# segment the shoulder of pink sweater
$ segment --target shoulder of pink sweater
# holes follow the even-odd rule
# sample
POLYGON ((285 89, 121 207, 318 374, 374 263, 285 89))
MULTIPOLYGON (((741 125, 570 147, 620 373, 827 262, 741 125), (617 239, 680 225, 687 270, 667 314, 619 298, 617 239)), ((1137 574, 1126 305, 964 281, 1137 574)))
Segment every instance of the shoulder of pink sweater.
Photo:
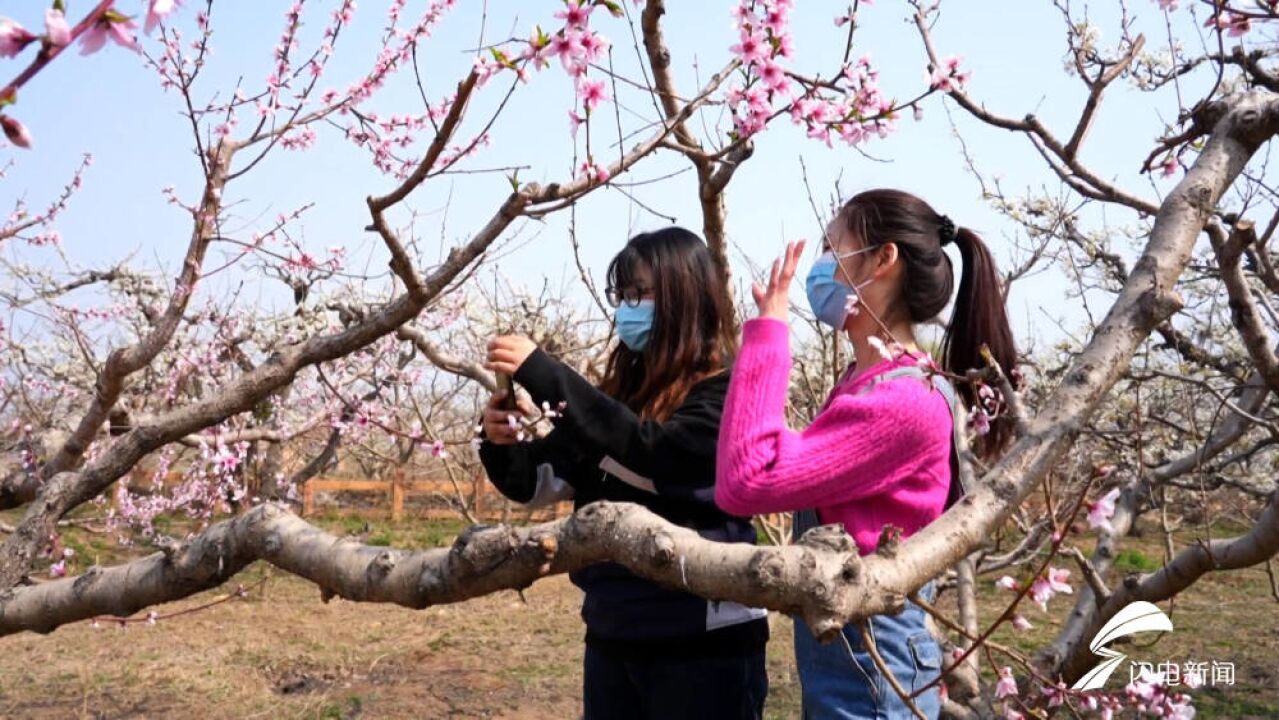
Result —
POLYGON ((944 395, 925 379, 912 376, 904 376, 878 381, 869 391, 858 387, 838 388, 826 411, 842 414, 868 415, 867 420, 899 424, 904 427, 917 428, 929 435, 948 437, 952 426, 951 412, 944 395))

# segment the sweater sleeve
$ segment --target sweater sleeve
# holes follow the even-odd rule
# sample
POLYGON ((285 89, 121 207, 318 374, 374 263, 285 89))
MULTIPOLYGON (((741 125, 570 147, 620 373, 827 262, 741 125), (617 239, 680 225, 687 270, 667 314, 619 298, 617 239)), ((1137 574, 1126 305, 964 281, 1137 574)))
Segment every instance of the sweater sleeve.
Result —
POLYGON ((527 503, 532 500, 537 488, 537 468, 543 464, 551 465, 556 476, 576 488, 579 483, 592 481, 594 474, 582 472, 583 459, 572 446, 566 433, 555 430, 537 440, 507 445, 499 445, 484 441, 479 447, 479 457, 491 482, 503 495, 519 503, 527 503))
POLYGON ((913 458, 925 443, 948 441, 948 408, 916 378, 899 378, 882 382, 870 392, 858 395, 838 394, 808 428, 798 432, 786 428, 784 413, 791 361, 786 323, 764 318, 749 321, 744 328, 743 344, 729 389, 720 435, 715 502, 727 512, 743 515, 779 512, 839 504, 879 494, 889 489, 914 467, 913 458))
POLYGON ((562 416, 555 419, 556 432, 567 431, 584 445, 589 454, 607 455, 633 471, 651 479, 658 494, 687 496, 704 489, 709 503, 714 477, 713 466, 715 461, 720 417, 728 385, 728 373, 721 373, 696 384, 679 408, 664 422, 644 419, 623 403, 605 394, 573 370, 539 349, 526 360, 514 376, 538 404, 567 402, 562 416), (706 472, 692 472, 703 465, 706 472))

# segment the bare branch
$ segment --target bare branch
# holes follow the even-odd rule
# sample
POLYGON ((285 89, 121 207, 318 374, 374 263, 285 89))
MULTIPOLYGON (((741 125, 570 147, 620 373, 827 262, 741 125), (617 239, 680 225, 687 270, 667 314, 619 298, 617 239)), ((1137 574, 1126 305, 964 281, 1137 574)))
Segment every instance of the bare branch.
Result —
POLYGON ((1229 295, 1232 319, 1242 338, 1244 345, 1262 377, 1272 391, 1279 391, 1279 360, 1272 349, 1273 344, 1247 283, 1240 261, 1245 248, 1255 244, 1256 240, 1255 226, 1249 221, 1242 219, 1236 222, 1229 236, 1217 222, 1209 223, 1206 229, 1217 257, 1222 279, 1229 295))
MULTIPOLYGON (((1077 159, 1077 145, 1070 151, 1032 113, 1019 120, 1001 116, 978 105, 961 89, 955 86, 947 94, 977 119, 996 127, 1025 134, 1045 152, 1045 157, 1054 171, 1079 192, 1087 197, 1122 204, 1147 215, 1155 215, 1159 210, 1159 206, 1126 192, 1106 181, 1083 165, 1077 159)), ((922 10, 915 14, 915 22, 922 39, 932 68, 941 65, 922 10)), ((1081 123, 1090 122, 1095 107, 1081 118, 1081 123)), ((1075 133, 1081 140, 1086 129, 1077 127, 1075 133)))
POLYGON ((323 597, 397 604, 413 608, 458 602, 505 589, 521 589, 542 578, 611 559, 644 577, 712 599, 729 600, 801 615, 824 637, 831 637, 850 621, 865 617, 863 607, 881 612, 901 605, 902 597, 890 598, 859 571, 865 564, 850 536, 832 525, 808 533, 798 545, 765 547, 742 543, 720 543, 704 539, 693 530, 670 523, 639 505, 599 502, 583 508, 569 518, 526 528, 480 526, 462 534, 451 549, 399 550, 337 538, 310 525, 277 504, 264 504, 237 518, 216 524, 187 542, 169 544, 164 551, 117 567, 89 569, 84 575, 15 588, 0 594, 0 636, 25 631, 47 633, 62 625, 102 615, 126 616, 149 606, 186 597, 224 582, 258 558, 319 585, 323 597))
POLYGON ((450 373, 473 380, 491 393, 496 392, 497 386, 493 374, 484 369, 480 363, 473 361, 465 361, 446 353, 428 338, 425 332, 410 325, 405 325, 396 330, 398 338, 411 342, 434 365, 450 373))
MULTIPOLYGON (((1210 572, 1245 568, 1262 563, 1279 552, 1279 493, 1275 493, 1249 533, 1230 539, 1201 541, 1186 548, 1162 568, 1150 573, 1126 578, 1120 587, 1116 588, 1082 636, 1090 637, 1119 610, 1136 600, 1155 602, 1170 599, 1193 584, 1201 577, 1210 572)), ((1079 643, 1061 670, 1068 682, 1082 675, 1095 660, 1085 643, 1079 643)))

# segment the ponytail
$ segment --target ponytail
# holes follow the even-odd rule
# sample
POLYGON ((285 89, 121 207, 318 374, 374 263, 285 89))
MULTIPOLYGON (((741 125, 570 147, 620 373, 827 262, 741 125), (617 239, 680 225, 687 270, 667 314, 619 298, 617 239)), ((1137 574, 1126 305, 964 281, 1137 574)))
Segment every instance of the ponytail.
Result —
MULTIPOLYGON (((1017 353, 1006 311, 1005 300, 996 264, 988 248, 978 235, 966 228, 959 228, 954 239, 962 260, 962 270, 958 289, 954 300, 952 317, 944 335, 942 346, 942 366, 949 373, 962 375, 969 370, 984 368, 987 364, 981 352, 983 344, 1005 374, 1011 377, 1016 368, 1017 353)), ((1006 446, 1011 437, 1011 429, 1007 417, 1001 415, 992 420, 989 432, 978 440, 976 448, 982 457, 994 456, 1006 446)), ((970 407, 977 402, 973 389, 965 382, 959 390, 970 407)))

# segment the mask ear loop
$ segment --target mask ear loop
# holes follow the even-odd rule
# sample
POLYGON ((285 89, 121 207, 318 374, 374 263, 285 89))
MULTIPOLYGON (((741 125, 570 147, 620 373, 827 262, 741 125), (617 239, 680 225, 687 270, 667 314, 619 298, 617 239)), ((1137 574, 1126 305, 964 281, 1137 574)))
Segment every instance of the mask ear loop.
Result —
MULTIPOLYGON (((906 353, 905 347, 893 335, 883 320, 866 304, 862 300, 860 288, 865 286, 875 278, 872 278, 859 285, 848 286, 857 299, 857 307, 866 311, 879 327, 879 331, 875 334, 884 347, 880 350, 889 360, 906 353)), ((835 260, 838 267, 851 279, 851 274, 842 262, 842 258, 849 257, 874 250, 878 250, 881 246, 869 246, 852 251, 843 255, 830 251, 835 260)))

